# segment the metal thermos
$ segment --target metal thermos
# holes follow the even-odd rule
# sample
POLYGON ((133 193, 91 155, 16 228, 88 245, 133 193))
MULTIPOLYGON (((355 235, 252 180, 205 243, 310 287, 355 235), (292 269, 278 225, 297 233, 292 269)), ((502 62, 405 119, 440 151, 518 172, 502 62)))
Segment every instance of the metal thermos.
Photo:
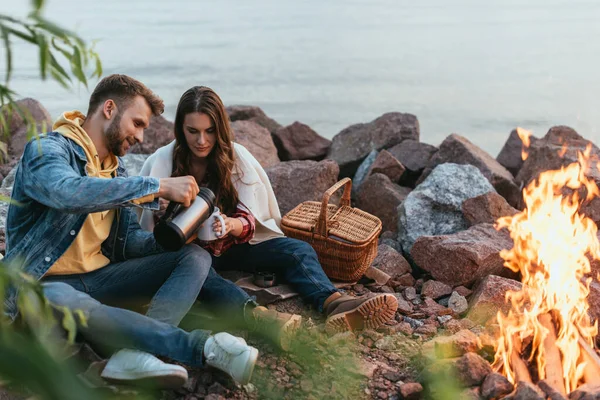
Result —
POLYGON ((169 251, 174 251, 178 250, 185 245, 190 238, 198 229, 206 219, 212 215, 215 207, 215 195, 209 188, 202 187, 196 198, 189 207, 185 207, 180 203, 170 202, 164 214, 155 226, 153 233, 158 243, 164 248, 169 251))

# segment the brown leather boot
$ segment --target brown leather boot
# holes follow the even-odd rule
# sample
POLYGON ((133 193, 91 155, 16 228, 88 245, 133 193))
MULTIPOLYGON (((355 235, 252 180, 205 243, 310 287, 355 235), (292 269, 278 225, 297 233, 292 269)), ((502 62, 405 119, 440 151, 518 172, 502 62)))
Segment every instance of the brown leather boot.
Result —
POLYGON ((290 349, 293 338, 297 332, 301 325, 302 317, 298 315, 278 312, 274 310, 270 310, 262 306, 257 306, 251 310, 251 314, 249 320, 249 327, 251 331, 269 339, 280 348, 286 352, 290 349))
POLYGON ((372 294, 359 297, 352 297, 348 295, 342 295, 332 300, 325 306, 326 324, 326 331, 329 333, 341 332, 350 330, 353 331, 365 329, 376 329, 389 320, 393 318, 398 307, 398 302, 395 296, 391 294, 386 293, 384 294, 372 294))

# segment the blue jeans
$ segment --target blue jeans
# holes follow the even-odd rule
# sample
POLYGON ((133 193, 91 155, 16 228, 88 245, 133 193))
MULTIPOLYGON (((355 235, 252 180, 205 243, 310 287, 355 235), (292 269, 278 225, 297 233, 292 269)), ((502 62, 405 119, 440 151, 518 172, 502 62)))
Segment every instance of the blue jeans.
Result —
MULTIPOLYGON (((285 237, 273 239, 253 245, 247 243, 234 245, 219 257, 213 257, 213 266, 216 271, 223 270, 240 270, 254 273, 258 271, 275 273, 279 279, 288 283, 298 292, 305 302, 312 304, 318 311, 323 312, 323 303, 331 294, 338 292, 324 272, 318 260, 317 254, 308 243, 295 239, 285 237)), ((222 307, 227 307, 232 310, 243 310, 246 304, 252 300, 247 293, 230 281, 223 278, 211 269, 199 296, 200 301, 222 307)))
POLYGON ((210 269, 211 259, 208 252, 191 243, 177 252, 168 252, 112 264, 92 272, 81 274, 49 276, 43 278, 44 292, 50 303, 75 310, 80 308, 87 316, 87 326, 78 326, 79 332, 87 341, 104 349, 116 350, 122 348, 133 348, 169 358, 190 365, 201 365, 204 344, 209 335, 208 331, 196 330, 188 333, 177 327, 196 299, 210 269), (144 305, 149 303, 146 315, 110 305, 144 305))

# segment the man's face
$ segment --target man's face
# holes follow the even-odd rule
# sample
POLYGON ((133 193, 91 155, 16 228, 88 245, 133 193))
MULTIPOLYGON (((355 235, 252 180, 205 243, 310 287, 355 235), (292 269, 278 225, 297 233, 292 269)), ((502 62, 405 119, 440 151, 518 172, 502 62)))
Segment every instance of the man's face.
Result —
POLYGON ((149 125, 150 118, 152 114, 151 108, 142 96, 138 96, 123 110, 117 110, 117 112, 108 126, 105 130, 105 138, 107 147, 109 151, 117 156, 124 156, 134 144, 143 142, 143 135, 144 131, 149 125))

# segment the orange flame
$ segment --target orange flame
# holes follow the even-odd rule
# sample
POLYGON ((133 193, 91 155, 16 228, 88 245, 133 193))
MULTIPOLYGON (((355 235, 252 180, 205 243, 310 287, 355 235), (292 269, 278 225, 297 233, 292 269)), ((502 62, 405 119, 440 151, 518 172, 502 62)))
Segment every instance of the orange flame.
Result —
POLYGON ((585 175, 590 167, 589 155, 591 150, 589 146, 583 154, 578 153, 578 161, 557 171, 546 171, 524 189, 523 194, 526 207, 523 211, 511 217, 500 218, 497 222, 497 229, 507 228, 515 245, 511 250, 503 250, 500 254, 505 261, 505 266, 522 275, 523 289, 517 292, 511 291, 505 295, 512 307, 506 315, 499 311, 497 316, 500 332, 494 366, 515 384, 515 372, 509 361, 517 336, 521 341, 532 338, 529 362, 537 365, 538 379, 545 379, 545 358, 543 342, 549 331, 540 324, 538 317, 553 311, 557 332, 556 345, 560 351, 565 388, 567 393, 577 388, 583 376, 584 361, 578 343, 579 335, 592 346, 598 332, 597 325, 592 325, 587 313, 589 306, 587 299, 590 280, 583 277, 591 271, 588 255, 595 259, 600 259, 600 246, 597 236, 597 227, 591 219, 579 213, 580 202, 587 201, 600 194, 597 184, 585 175), (584 200, 579 194, 585 188, 587 194, 584 200), (565 189, 573 193, 565 196, 565 189))
POLYGON ((522 160, 525 161, 528 157, 528 149, 530 146, 530 138, 533 134, 529 131, 519 127, 518 128, 517 126, 516 131, 520 139, 523 144, 521 154, 522 160))

